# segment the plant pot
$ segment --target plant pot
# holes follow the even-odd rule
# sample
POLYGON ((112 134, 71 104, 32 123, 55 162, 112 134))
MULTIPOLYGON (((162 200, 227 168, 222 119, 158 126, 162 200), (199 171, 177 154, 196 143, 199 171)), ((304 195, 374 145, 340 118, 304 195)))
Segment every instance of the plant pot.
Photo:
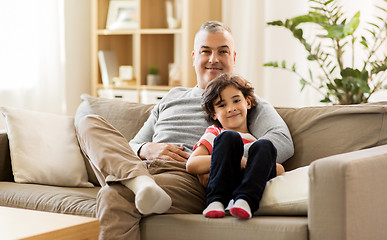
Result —
POLYGON ((160 75, 158 75, 148 74, 147 77, 147 85, 153 86, 158 85, 162 84, 161 83, 161 79, 160 75))

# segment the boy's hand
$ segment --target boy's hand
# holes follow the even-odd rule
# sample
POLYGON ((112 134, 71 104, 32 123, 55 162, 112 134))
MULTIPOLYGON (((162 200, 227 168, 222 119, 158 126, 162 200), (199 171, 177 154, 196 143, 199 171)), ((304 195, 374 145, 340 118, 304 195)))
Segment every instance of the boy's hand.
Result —
POLYGON ((141 159, 152 160, 157 160, 155 159, 170 161, 186 162, 190 155, 183 151, 185 149, 182 147, 170 144, 162 143, 158 143, 148 142, 142 146, 140 150, 139 155, 141 159))
POLYGON ((204 173, 206 174, 201 174, 197 175, 200 183, 203 185, 201 186, 207 187, 209 179, 209 173, 204 173))
POLYGON ((246 167, 247 162, 247 158, 243 157, 242 156, 241 163, 241 169, 245 169, 246 167))

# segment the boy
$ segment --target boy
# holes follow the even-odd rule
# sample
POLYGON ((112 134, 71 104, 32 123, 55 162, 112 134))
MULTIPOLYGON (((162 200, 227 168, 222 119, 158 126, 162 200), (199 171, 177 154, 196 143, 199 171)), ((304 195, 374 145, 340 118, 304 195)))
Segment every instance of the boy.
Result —
POLYGON ((261 139, 255 142, 256 138, 249 133, 247 121, 248 112, 258 104, 254 96, 254 90, 248 82, 237 76, 226 73, 219 76, 209 83, 203 95, 203 107, 207 114, 206 119, 215 124, 207 128, 206 132, 195 146, 186 166, 187 171, 193 174, 204 174, 209 172, 209 181, 207 187, 207 208, 202 212, 206 217, 215 218, 224 217, 225 213, 224 207, 233 198, 235 203, 229 212, 234 216, 244 219, 251 218, 253 212, 257 210, 267 181, 285 171, 280 163, 275 168, 276 150, 269 140, 261 139), (244 155, 244 144, 256 142, 249 149, 244 155), (269 165, 270 173, 261 169, 262 164, 269 165))

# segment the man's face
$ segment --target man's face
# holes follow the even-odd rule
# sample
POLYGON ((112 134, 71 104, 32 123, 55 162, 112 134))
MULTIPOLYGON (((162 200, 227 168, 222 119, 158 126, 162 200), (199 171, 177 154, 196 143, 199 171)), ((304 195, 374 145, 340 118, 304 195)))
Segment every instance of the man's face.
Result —
POLYGON ((236 53, 234 50, 234 44, 232 35, 226 31, 218 32, 214 32, 200 31, 195 38, 194 49, 192 53, 193 63, 196 72, 198 85, 199 87, 204 89, 210 81, 219 75, 223 73, 233 73, 235 62, 236 53))

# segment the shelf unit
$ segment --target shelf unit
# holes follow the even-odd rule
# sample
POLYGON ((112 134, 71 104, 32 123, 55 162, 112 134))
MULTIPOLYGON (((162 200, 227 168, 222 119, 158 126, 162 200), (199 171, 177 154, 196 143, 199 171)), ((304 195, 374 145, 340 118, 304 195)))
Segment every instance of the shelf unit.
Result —
POLYGON ((192 66, 191 51, 193 50, 193 41, 195 33, 203 22, 210 20, 221 20, 222 4, 222 0, 172 0, 174 6, 179 3, 181 7, 181 23, 179 28, 171 29, 167 27, 166 12, 166 0, 129 0, 137 2, 138 8, 139 28, 134 29, 112 30, 106 29, 106 23, 109 5, 109 0, 92 0, 92 18, 91 22, 92 28, 91 57, 92 65, 91 72, 92 95, 98 96, 98 89, 133 90, 137 91, 138 101, 141 102, 141 91, 167 91, 172 87, 168 85, 169 64, 174 63, 179 65, 181 69, 181 85, 187 87, 192 87, 196 85, 196 78, 194 70, 192 66), (129 65, 133 66, 134 81, 130 85, 120 86, 104 86, 102 83, 98 59, 98 50, 111 50, 115 52, 117 56, 119 65, 129 65), (156 86, 150 86, 146 84, 146 77, 150 66, 157 66, 161 76, 161 84, 156 86))

